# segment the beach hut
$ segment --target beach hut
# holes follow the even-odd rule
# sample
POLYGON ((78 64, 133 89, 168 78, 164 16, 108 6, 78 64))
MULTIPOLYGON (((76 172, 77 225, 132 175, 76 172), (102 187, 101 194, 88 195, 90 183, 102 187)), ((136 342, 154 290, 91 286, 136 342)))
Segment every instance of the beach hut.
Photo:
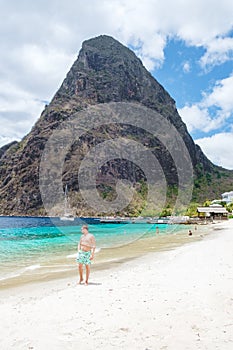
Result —
POLYGON ((217 204, 213 204, 208 207, 197 207, 198 217, 207 219, 207 218, 211 220, 216 219, 227 219, 228 217, 228 212, 225 207, 220 206, 222 205, 217 204))

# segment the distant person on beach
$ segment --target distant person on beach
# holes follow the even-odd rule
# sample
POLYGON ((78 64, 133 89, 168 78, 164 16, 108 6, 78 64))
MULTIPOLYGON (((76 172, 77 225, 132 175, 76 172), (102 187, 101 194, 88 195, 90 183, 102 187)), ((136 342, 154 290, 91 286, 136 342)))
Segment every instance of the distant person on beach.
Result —
POLYGON ((190 229, 189 231, 189 236, 193 235, 192 234, 192 231, 190 229))
POLYGON ((156 234, 159 234, 159 229, 157 225, 155 232, 156 230, 156 234))
POLYGON ((81 229, 82 233, 82 235, 78 244, 78 251, 77 262, 79 265, 79 276, 80 278, 79 283, 80 285, 83 281, 83 265, 85 265, 86 269, 86 273, 85 286, 86 284, 87 286, 90 273, 90 270, 91 260, 93 260, 96 246, 95 238, 94 235, 88 232, 88 227, 87 225, 83 225, 81 229))

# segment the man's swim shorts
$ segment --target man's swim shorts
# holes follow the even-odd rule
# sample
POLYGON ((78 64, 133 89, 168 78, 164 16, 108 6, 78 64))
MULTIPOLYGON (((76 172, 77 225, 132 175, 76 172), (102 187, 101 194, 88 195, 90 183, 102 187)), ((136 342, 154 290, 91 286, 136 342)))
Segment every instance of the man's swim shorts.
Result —
POLYGON ((90 259, 91 255, 91 251, 84 251, 80 250, 78 253, 76 260, 78 262, 76 263, 88 265, 91 264, 91 260, 90 259))

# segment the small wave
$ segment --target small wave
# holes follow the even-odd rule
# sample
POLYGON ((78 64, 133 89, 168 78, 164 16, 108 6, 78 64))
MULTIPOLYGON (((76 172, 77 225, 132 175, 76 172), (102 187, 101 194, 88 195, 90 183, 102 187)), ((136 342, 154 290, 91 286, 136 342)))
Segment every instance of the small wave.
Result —
POLYGON ((30 271, 35 270, 41 268, 41 265, 39 264, 34 264, 36 265, 31 265, 25 268, 25 271, 30 270, 30 271))
POLYGON ((72 254, 68 255, 67 254, 66 258, 75 258, 77 255, 77 253, 72 254))
POLYGON ((14 278, 18 277, 22 274, 19 272, 18 273, 16 272, 14 273, 10 273, 4 276, 2 276, 0 277, 0 281, 3 281, 14 278))

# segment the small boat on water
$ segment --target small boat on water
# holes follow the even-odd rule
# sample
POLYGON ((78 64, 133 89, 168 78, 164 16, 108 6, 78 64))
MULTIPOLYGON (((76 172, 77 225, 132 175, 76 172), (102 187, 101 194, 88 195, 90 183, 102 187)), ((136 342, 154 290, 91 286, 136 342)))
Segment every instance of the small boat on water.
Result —
POLYGON ((65 221, 74 221, 75 217, 73 215, 70 207, 68 193, 68 189, 67 184, 65 188, 64 201, 64 215, 60 217, 60 220, 65 221))

